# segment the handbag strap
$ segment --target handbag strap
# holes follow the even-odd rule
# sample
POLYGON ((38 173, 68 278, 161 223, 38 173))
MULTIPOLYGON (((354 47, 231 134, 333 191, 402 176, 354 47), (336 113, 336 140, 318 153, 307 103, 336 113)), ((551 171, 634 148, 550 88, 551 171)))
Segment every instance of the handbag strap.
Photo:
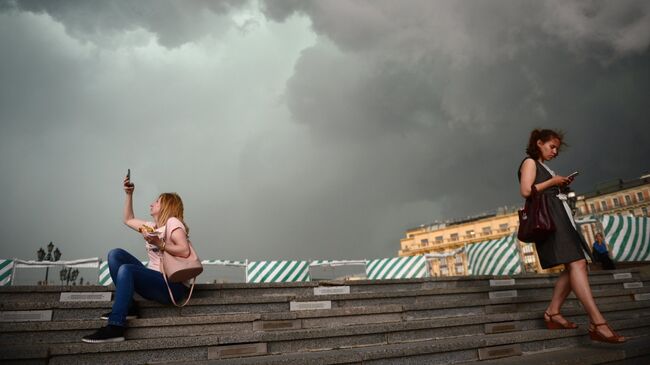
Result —
MULTIPOLYGON (((164 268, 164 252, 161 256, 160 265, 161 263, 161 273, 163 277, 168 290, 169 295, 172 302, 175 306, 181 308, 188 304, 188 303, 191 298, 193 291, 195 285, 196 277, 192 278, 192 282, 191 286, 190 291, 187 298, 183 304, 178 305, 175 300, 167 279, 164 268)), ((167 231, 167 225, 165 225, 165 230, 163 238, 164 242, 166 237, 167 231)), ((192 245, 189 241, 187 245, 192 245)))
POLYGON ((190 291, 187 298, 184 303, 180 305, 176 303, 173 294, 169 285, 168 280, 164 271, 164 254, 163 257, 161 261, 161 272, 162 274, 167 287, 170 298, 172 302, 175 306, 180 308, 183 307, 188 304, 188 303, 191 298, 195 284, 196 278, 192 278, 192 282, 191 286, 190 291))

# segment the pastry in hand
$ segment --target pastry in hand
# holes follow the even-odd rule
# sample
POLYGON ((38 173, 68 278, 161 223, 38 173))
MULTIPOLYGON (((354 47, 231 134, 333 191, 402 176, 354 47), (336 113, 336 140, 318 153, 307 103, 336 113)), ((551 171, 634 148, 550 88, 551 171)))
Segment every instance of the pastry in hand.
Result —
POLYGON ((139 229, 140 232, 142 233, 146 233, 150 234, 154 232, 154 228, 151 227, 146 225, 142 225, 139 229))

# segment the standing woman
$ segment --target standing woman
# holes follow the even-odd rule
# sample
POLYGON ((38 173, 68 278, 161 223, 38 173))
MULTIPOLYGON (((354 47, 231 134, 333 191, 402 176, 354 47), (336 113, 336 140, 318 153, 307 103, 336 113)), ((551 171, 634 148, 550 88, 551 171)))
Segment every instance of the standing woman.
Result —
MULTIPOLYGON (((108 320, 108 325, 103 327, 93 334, 83 337, 82 341, 90 343, 118 342, 125 340, 124 335, 127 318, 137 318, 137 310, 133 297, 134 292, 147 299, 164 304, 171 304, 170 294, 160 269, 160 259, 164 251, 175 256, 187 257, 190 253, 188 241, 188 229, 183 220, 183 204, 181 198, 175 193, 163 193, 150 206, 150 213, 154 222, 147 222, 134 217, 132 202, 134 187, 128 176, 124 181, 124 189, 126 193, 126 199, 124 211, 124 223, 132 229, 141 233, 144 239, 149 261, 146 267, 135 257, 124 250, 119 248, 111 250, 108 255, 108 264, 111 277, 116 288, 111 312, 101 317, 108 320)), ((187 283, 169 282, 169 287, 176 301, 180 300, 188 293, 187 283)))
POLYGON ((550 129, 532 130, 526 151, 527 156, 519 167, 520 193, 525 198, 530 196, 533 184, 539 193, 547 196, 549 211, 556 228, 545 240, 535 243, 541 265, 544 269, 563 264, 564 268, 555 285, 551 302, 544 313, 544 321, 549 329, 570 329, 577 328, 576 324, 565 319, 560 313, 560 309, 569 293, 573 291, 584 307, 590 319, 589 332, 592 340, 611 343, 621 343, 626 341, 625 337, 620 336, 611 329, 595 303, 588 280, 587 263, 585 256, 589 256, 589 248, 577 229, 570 209, 566 201, 566 195, 561 193, 561 188, 571 183, 574 179, 557 175, 544 163, 555 158, 564 144, 562 133, 550 129))

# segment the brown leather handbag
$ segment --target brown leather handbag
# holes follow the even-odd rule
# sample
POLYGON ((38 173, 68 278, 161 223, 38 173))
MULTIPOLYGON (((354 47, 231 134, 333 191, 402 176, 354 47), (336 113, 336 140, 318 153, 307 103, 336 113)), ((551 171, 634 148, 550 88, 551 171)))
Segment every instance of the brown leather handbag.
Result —
POLYGON ((527 242, 540 242, 546 239, 548 235, 555 231, 555 226, 548 208, 548 202, 546 194, 538 192, 533 183, 530 196, 526 200, 524 207, 518 211, 519 217, 519 225, 517 237, 520 241, 527 242))

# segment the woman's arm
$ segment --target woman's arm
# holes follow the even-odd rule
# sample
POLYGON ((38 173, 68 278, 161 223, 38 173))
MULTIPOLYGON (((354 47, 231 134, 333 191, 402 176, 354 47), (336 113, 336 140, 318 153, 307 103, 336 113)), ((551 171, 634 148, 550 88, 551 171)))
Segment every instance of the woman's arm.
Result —
MULTIPOLYGON (((536 170, 535 161, 532 159, 526 159, 522 165, 520 170, 521 174, 520 185, 520 193, 524 198, 528 198, 532 191, 531 185, 532 186, 536 177, 536 170)), ((566 185, 573 180, 559 175, 554 177, 539 184, 535 184, 536 190, 540 192, 553 186, 566 185)))
POLYGON ((123 214, 123 221, 126 225, 134 230, 139 231, 140 227, 146 222, 134 217, 133 207, 133 203, 132 201, 134 189, 134 184, 130 183, 129 179, 127 177, 124 181, 124 189, 126 193, 126 199, 123 214))
POLYGON ((176 229, 172 232, 170 242, 165 245, 165 251, 166 251, 175 256, 186 257, 190 254, 189 245, 185 231, 181 229, 176 229))
POLYGON ((165 243, 157 236, 153 235, 149 235, 145 233, 142 233, 144 238, 147 242, 156 246, 161 249, 162 249, 164 243, 164 250, 174 256, 186 257, 190 254, 189 245, 185 231, 183 229, 177 228, 172 231, 169 242, 165 243))

